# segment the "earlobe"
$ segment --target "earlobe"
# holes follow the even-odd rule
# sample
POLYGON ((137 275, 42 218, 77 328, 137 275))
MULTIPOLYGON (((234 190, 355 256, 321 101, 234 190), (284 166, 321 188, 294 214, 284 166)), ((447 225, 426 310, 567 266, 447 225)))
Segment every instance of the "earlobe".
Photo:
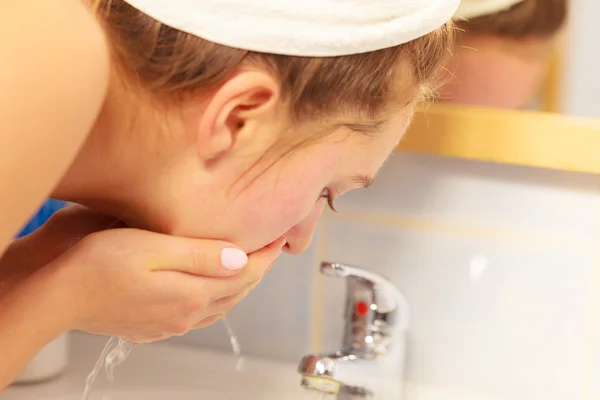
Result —
POLYGON ((242 72, 224 83, 209 100, 204 112, 200 118, 198 126, 197 144, 199 156, 204 163, 213 163, 229 153, 234 148, 239 137, 246 132, 254 130, 256 123, 271 115, 275 110, 276 104, 279 98, 279 85, 274 78, 263 72, 242 72))

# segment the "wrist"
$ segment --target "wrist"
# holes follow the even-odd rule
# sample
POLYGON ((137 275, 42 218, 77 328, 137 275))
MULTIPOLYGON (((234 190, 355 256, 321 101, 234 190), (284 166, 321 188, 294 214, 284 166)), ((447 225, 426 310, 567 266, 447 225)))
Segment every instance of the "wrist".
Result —
POLYGON ((68 314, 62 306, 62 301, 57 301, 56 292, 60 289, 52 287, 52 281, 41 276, 35 274, 14 286, 0 297, 0 348, 2 348, 2 368, 0 368, 0 392, 13 381, 16 376, 39 352, 43 347, 70 328, 68 314))
POLYGON ((15 285, 3 296, 2 303, 10 305, 17 317, 29 325, 34 324, 41 337, 48 341, 73 328, 76 312, 75 307, 76 301, 70 297, 70 291, 61 278, 61 271, 50 265, 35 272, 15 285))

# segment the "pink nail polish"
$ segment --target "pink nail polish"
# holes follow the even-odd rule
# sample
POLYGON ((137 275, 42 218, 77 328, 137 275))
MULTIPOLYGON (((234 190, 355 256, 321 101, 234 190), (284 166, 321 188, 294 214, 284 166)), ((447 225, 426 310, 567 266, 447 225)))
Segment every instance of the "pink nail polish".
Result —
POLYGON ((221 253, 221 263, 223 267, 228 270, 239 270, 246 266, 248 262, 248 257, 246 253, 239 249, 233 248, 224 248, 221 253))

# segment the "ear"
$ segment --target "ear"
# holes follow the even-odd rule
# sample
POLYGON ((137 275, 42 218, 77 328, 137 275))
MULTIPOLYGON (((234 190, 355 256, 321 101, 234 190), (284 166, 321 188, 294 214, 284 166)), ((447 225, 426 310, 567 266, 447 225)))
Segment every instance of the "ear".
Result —
POLYGON ((197 140, 198 155, 204 163, 213 163, 229 153, 233 148, 237 139, 244 130, 251 131, 256 128, 257 123, 267 117, 272 116, 280 95, 279 83, 271 76, 264 72, 246 71, 238 74, 222 85, 210 99, 199 121, 197 140))

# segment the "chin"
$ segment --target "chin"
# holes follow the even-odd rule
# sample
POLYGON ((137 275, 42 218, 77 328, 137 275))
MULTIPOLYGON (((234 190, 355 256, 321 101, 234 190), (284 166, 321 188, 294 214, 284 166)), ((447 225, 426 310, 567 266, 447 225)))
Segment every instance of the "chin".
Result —
POLYGON ((237 246, 241 249, 248 254, 250 254, 260 250, 270 245, 280 239, 280 238, 285 235, 281 235, 275 238, 270 238, 266 240, 262 240, 258 241, 256 237, 251 235, 250 237, 240 238, 236 240, 226 239, 221 239, 237 246))

